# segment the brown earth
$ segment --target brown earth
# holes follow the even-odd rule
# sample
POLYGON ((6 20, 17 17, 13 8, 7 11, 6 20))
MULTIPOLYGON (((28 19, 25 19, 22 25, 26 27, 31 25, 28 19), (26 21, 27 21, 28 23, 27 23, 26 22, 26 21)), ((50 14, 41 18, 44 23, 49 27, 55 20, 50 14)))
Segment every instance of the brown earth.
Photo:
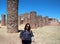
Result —
MULTIPOLYGON (((60 26, 46 26, 44 27, 40 28, 42 27, 40 27, 36 29, 32 29, 32 30, 34 34, 35 42, 32 42, 32 44, 60 44, 60 26)), ((5 26, 0 26, 1 27, 0 30, 0 44, 21 44, 21 42, 19 36, 20 33, 7 33, 7 27, 5 26)), ((24 25, 22 25, 20 26, 19 27, 20 30, 24 28, 24 25)))

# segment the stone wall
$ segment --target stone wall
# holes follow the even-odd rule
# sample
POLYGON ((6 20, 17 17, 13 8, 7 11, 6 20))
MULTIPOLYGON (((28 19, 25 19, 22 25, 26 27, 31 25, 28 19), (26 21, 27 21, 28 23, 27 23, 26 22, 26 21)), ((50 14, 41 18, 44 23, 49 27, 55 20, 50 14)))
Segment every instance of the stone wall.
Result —
POLYGON ((36 26, 36 13, 37 12, 34 11, 30 12, 30 22, 31 28, 35 28, 36 26))
POLYGON ((19 15, 18 18, 18 25, 22 24, 20 23, 21 19, 19 15))
POLYGON ((24 16, 24 24, 28 23, 28 17, 29 13, 25 13, 24 16))
POLYGON ((36 29, 38 27, 42 27, 42 16, 36 16, 36 29))
POLYGON ((30 23, 30 15, 28 15, 28 22, 26 23, 30 23))
POLYGON ((42 26, 45 26, 46 21, 44 17, 42 20, 42 26))
POLYGON ((37 16, 35 11, 34 11, 30 12, 30 13, 31 14, 27 13, 20 15, 22 18, 20 19, 24 19, 20 21, 23 23, 20 24, 23 24, 30 23, 31 27, 32 28, 36 28, 45 26, 52 25, 56 25, 54 24, 58 25, 56 24, 60 25, 59 21, 56 19, 55 20, 52 18, 47 17, 49 16, 42 17, 42 15, 39 15, 37 16), (52 23, 52 24, 51 25, 51 23, 52 23))
POLYGON ((8 11, 7 15, 8 13, 7 22, 7 32, 13 33, 18 32, 18 0, 7 0, 7 13, 8 11))
POLYGON ((49 19, 47 15, 45 18, 45 25, 48 25, 49 19))
POLYGON ((38 25, 39 23, 39 27, 42 27, 42 19, 43 19, 41 15, 38 17, 38 23, 39 21, 38 25))
POLYGON ((49 21, 49 25, 56 26, 60 25, 59 24, 59 21, 56 19, 51 19, 53 20, 49 21))
POLYGON ((4 26, 6 25, 6 20, 5 22, 6 18, 5 20, 5 15, 2 15, 1 25, 4 26))

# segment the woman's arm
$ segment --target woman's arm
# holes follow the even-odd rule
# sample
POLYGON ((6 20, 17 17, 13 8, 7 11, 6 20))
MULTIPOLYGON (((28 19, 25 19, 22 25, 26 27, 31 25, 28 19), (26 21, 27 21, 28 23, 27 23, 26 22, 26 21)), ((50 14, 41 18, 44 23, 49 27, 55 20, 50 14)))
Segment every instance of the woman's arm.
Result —
POLYGON ((22 39, 23 33, 23 31, 21 31, 20 36, 21 40, 22 39))
POLYGON ((20 44, 22 44, 22 41, 23 31, 21 31, 20 36, 20 44))
POLYGON ((20 37, 20 44, 22 44, 22 39, 20 37))
POLYGON ((31 37, 34 37, 32 30, 31 32, 31 37))
POLYGON ((35 42, 35 40, 33 32, 31 30, 31 36, 32 42, 35 42))

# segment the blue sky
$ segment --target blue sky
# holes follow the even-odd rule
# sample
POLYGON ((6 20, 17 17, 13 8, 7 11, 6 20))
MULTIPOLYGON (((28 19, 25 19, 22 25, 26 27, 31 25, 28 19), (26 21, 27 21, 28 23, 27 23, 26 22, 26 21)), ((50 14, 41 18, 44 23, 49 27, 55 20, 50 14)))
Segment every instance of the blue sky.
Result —
MULTIPOLYGON (((19 0, 18 13, 19 14, 23 14, 27 12, 36 11, 37 13, 37 15, 42 15, 44 18, 44 16, 48 16, 52 18, 56 18, 60 20, 60 0, 19 0)), ((2 13, 3 14, 7 15, 7 0, 0 0, 0 20, 1 18, 2 13)))

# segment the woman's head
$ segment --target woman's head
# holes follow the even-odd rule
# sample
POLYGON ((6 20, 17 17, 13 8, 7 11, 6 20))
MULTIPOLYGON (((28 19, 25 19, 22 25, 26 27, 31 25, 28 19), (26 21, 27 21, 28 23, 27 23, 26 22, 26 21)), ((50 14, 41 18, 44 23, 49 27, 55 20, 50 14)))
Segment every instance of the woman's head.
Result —
POLYGON ((28 31, 30 31, 31 28, 29 23, 26 24, 24 29, 28 31))

